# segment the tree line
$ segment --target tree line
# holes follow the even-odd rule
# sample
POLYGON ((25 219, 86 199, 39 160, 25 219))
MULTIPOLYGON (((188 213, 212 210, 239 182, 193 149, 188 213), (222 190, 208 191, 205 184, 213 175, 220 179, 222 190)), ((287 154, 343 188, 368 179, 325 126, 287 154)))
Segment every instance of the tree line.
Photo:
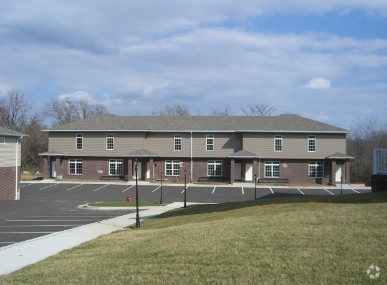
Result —
MULTIPOLYGON (((46 118, 50 118, 52 126, 63 124, 82 119, 103 114, 109 114, 108 109, 102 104, 94 104, 85 99, 77 100, 67 97, 61 100, 53 98, 49 98, 39 113, 31 113, 32 105, 26 98, 23 92, 16 89, 12 89, 3 94, 0 93, 0 125, 7 128, 29 135, 22 140, 22 169, 35 172, 42 170, 42 158, 38 155, 47 151, 48 143, 48 133, 41 131, 49 127, 44 123, 46 118)), ((356 182, 370 184, 371 176, 373 169, 373 148, 383 148, 387 149, 387 124, 380 121, 376 118, 367 118, 364 122, 352 127, 352 134, 347 137, 347 154, 356 158, 351 161, 351 181, 356 182)), ((179 103, 174 104, 169 104, 158 110, 153 110, 150 115, 167 116, 190 116, 190 110, 185 104, 179 103)), ((273 106, 262 104, 258 104, 239 108, 245 116, 270 116, 274 114, 276 110, 273 106)), ((228 106, 214 109, 209 115, 214 116, 232 116, 233 110, 228 106)))

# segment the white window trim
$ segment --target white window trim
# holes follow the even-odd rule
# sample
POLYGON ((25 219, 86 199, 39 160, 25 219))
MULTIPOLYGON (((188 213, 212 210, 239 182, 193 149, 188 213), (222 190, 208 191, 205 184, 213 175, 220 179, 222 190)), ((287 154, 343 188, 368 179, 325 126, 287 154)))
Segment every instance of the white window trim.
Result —
POLYGON ((214 176, 221 177, 223 172, 223 164, 222 160, 208 160, 207 163, 207 176, 214 176), (209 165, 214 165, 214 170, 215 174, 211 175, 209 172, 209 165), (221 170, 219 175, 216 174, 216 167, 218 166, 220 165, 221 170))
POLYGON ((283 147, 282 140, 282 135, 275 135, 274 138, 274 151, 277 152, 282 152, 283 147), (280 140, 280 144, 281 150, 276 150, 276 141, 279 140, 280 140))
POLYGON ((82 175, 83 172, 83 163, 82 159, 69 159, 68 170, 68 174, 71 175, 82 175), (71 166, 70 168, 71 163, 75 163, 75 173, 71 173, 70 170, 71 166), (82 165, 81 169, 82 171, 82 173, 77 173, 77 165, 80 164, 82 165))
POLYGON ((318 161, 310 161, 308 165, 308 177, 313 179, 316 178, 324 178, 324 162, 318 161), (317 170, 318 166, 322 166, 322 174, 321 176, 317 176, 318 171, 317 170), (310 172, 311 167, 312 165, 315 169, 314 173, 316 174, 314 176, 310 176, 311 170, 310 172))
POLYGON ((109 162, 109 176, 122 176, 124 172, 123 167, 124 169, 123 160, 121 159, 110 159, 109 162), (110 167, 113 163, 115 166, 115 170, 116 174, 111 174, 111 167, 110 167), (118 171, 117 172, 118 168, 118 164, 119 165, 123 166, 121 168, 122 173, 117 173, 118 171))
POLYGON ((214 146, 215 144, 214 139, 214 135, 210 134, 208 135, 206 135, 206 151, 214 151, 215 147, 214 146), (210 144, 208 143, 208 139, 212 139, 212 144, 210 144), (208 147, 210 145, 212 146, 212 150, 209 150, 208 147))
POLYGON ((83 150, 84 146, 83 134, 76 134, 76 146, 75 144, 76 150, 83 150), (82 140, 82 148, 78 148, 78 138, 81 138, 82 140))
POLYGON ((107 134, 106 137, 106 150, 114 150, 114 134, 107 134), (109 143, 108 142, 109 139, 112 139, 112 146, 113 146, 112 148, 108 148, 109 143))
POLYGON ((279 165, 280 165, 279 161, 266 161, 264 165, 264 177, 267 178, 279 178, 280 176, 280 170, 279 165), (278 176, 273 176, 274 171, 273 170, 273 166, 277 166, 278 164, 278 176), (266 166, 270 166, 271 168, 271 176, 267 176, 266 173, 266 166))
POLYGON ((309 135, 308 138, 308 152, 316 152, 317 146, 317 140, 315 135, 309 135), (314 141, 314 150, 310 150, 310 142, 313 141, 314 141))
POLYGON ((174 142, 173 140, 174 146, 174 151, 181 151, 182 149, 182 135, 180 134, 175 134, 174 137, 174 142), (176 144, 176 139, 179 139, 180 140, 180 149, 176 149, 176 146, 179 145, 179 144, 176 144))
POLYGON ((180 161, 178 160, 166 160, 165 163, 165 176, 179 176, 180 174, 180 161), (167 164, 171 164, 172 165, 172 169, 169 169, 167 170, 167 164), (177 170, 178 172, 178 174, 174 174, 174 170, 177 170), (167 171, 172 171, 171 172, 171 174, 168 174, 167 171), (178 166, 177 168, 175 167, 178 166))

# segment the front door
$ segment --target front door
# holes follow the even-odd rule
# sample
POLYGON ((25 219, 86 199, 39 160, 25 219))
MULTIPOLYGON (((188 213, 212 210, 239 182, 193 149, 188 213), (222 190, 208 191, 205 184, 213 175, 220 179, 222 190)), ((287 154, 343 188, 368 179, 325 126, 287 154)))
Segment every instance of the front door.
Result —
MULTIPOLYGON (((141 162, 138 162, 137 165, 137 179, 141 179, 141 162)), ((136 179, 135 165, 133 163, 133 179, 136 179)))
POLYGON ((336 164, 336 172, 335 176, 336 182, 341 182, 342 176, 342 165, 338 164, 336 164))
POLYGON ((51 178, 56 178, 56 161, 54 160, 55 161, 51 161, 51 178))
POLYGON ((241 163, 234 163, 234 180, 240 181, 242 179, 241 174, 241 163))
POLYGON ((251 163, 246 163, 245 166, 245 181, 252 181, 253 179, 253 164, 251 163))

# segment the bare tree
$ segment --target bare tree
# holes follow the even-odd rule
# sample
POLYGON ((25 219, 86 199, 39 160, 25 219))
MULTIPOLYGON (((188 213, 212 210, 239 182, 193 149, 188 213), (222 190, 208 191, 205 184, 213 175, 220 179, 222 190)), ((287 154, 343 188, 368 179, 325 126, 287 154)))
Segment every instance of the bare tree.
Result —
POLYGON ((230 107, 229 106, 225 106, 227 107, 224 107, 224 109, 219 109, 217 108, 213 110, 211 115, 214 116, 230 116, 232 115, 232 111, 230 107))
POLYGON ((189 116, 190 114, 189 109, 185 104, 179 103, 177 103, 173 105, 166 105, 164 108, 157 111, 153 111, 152 114, 154 116, 189 116))
POLYGON ((275 109, 273 106, 262 104, 256 104, 258 105, 251 106, 245 107, 247 108, 241 107, 240 110, 247 116, 268 116, 272 115, 275 111, 275 109))
POLYGON ((67 97, 62 100, 51 98, 49 102, 44 105, 43 113, 45 116, 53 118, 53 125, 63 124, 78 120, 83 119, 94 116, 108 113, 106 106, 100 104, 92 105, 88 100, 84 99, 78 101, 70 98, 71 97, 67 97))
POLYGON ((0 96, 0 125, 7 128, 15 130, 19 130, 19 128, 22 123, 26 118, 27 114, 31 107, 31 105, 27 102, 25 98, 24 93, 16 89, 7 90, 7 94, 4 96, 0 96))

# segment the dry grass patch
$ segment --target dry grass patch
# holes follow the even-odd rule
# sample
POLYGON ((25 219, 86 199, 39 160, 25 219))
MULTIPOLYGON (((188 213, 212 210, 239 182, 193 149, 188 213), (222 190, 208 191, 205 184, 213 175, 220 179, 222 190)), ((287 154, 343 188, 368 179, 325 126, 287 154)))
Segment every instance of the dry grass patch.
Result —
POLYGON ((203 284, 387 284, 387 193, 370 193, 370 194, 323 197, 296 197, 214 205, 199 205, 166 213, 156 218, 143 222, 140 229, 128 229, 116 232, 62 253, 37 264, 0 278, 0 284, 203 284), (372 263, 381 267, 381 276, 376 280, 371 280, 365 272, 372 263))

